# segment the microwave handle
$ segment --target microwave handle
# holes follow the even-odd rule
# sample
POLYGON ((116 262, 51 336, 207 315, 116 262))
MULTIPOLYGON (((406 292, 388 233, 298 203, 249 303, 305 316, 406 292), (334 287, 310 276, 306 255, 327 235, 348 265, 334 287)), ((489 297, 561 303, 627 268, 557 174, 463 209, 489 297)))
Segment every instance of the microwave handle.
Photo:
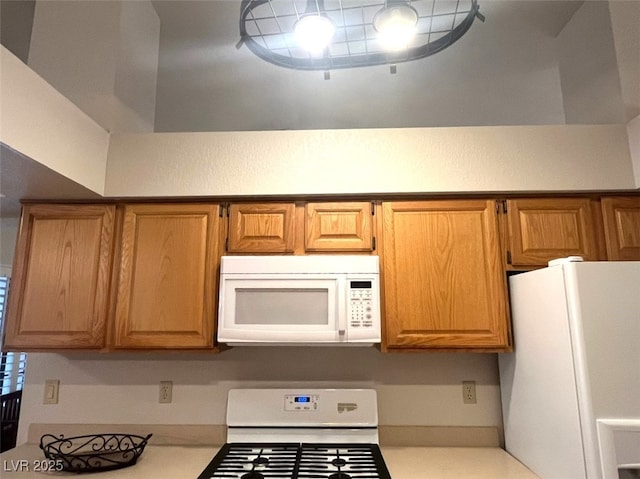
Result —
POLYGON ((347 323, 348 304, 347 291, 347 282, 346 277, 342 276, 337 279, 337 284, 338 296, 337 307, 338 333, 341 337, 346 335, 347 323))

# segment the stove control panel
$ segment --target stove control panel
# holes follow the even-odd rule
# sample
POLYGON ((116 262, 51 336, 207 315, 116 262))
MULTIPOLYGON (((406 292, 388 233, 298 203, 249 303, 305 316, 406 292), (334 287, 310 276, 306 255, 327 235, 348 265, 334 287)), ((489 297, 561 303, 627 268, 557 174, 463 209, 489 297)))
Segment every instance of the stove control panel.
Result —
POLYGON ((319 395, 303 395, 285 395, 285 411, 317 411, 318 407, 319 395))

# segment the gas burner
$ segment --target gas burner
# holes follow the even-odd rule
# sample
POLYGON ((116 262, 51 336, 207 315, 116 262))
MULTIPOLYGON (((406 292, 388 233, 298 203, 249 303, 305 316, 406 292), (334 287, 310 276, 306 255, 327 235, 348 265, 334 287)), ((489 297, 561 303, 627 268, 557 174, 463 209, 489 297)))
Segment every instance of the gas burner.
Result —
POLYGON ((269 459, 265 457, 260 456, 258 457, 257 457, 251 461, 253 465, 262 466, 263 466, 269 463, 269 459))
POLYGON ((334 473, 329 476, 328 475, 328 479, 351 479, 351 476, 348 474, 341 472, 337 472, 339 473, 334 473))
POLYGON ((261 473, 256 471, 251 471, 241 476, 241 479, 264 479, 265 476, 261 473))
POLYGON ((331 464, 336 467, 342 467, 346 465, 347 463, 344 459, 340 458, 336 458, 331 461, 331 464))

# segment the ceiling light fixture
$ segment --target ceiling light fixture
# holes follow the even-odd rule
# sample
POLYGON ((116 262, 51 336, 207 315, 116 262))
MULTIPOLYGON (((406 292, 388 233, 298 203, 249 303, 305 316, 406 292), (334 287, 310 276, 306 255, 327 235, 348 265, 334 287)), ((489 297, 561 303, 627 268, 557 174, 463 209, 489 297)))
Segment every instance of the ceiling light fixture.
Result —
POLYGON ((294 36, 298 44, 303 48, 312 54, 320 54, 329 44, 335 32, 335 27, 330 19, 322 15, 312 14, 300 18, 294 26, 294 36))
POLYGON ((382 44, 388 49, 394 51, 406 49, 410 41, 415 35, 417 30, 418 14, 416 10, 407 3, 401 4, 391 4, 378 11, 373 19, 373 27, 379 33, 382 44))
POLYGON ((241 39, 236 47, 246 45, 254 54, 271 63, 288 68, 304 70, 324 70, 326 79, 330 70, 377 65, 391 65, 394 74, 396 64, 421 59, 446 49, 461 38, 471 27, 476 18, 484 22, 484 17, 479 11, 477 0, 242 0, 239 25, 241 39))

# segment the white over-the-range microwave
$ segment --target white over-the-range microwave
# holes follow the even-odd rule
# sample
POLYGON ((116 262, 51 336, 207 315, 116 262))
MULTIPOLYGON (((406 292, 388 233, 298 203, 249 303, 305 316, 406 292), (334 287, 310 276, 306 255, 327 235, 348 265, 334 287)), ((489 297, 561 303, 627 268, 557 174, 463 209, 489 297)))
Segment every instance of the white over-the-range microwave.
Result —
POLYGON ((297 344, 338 345, 370 345, 381 341, 379 265, 378 256, 358 255, 315 255, 311 256, 222 256, 220 273, 220 288, 217 337, 219 342, 231 345, 293 345, 297 344))

